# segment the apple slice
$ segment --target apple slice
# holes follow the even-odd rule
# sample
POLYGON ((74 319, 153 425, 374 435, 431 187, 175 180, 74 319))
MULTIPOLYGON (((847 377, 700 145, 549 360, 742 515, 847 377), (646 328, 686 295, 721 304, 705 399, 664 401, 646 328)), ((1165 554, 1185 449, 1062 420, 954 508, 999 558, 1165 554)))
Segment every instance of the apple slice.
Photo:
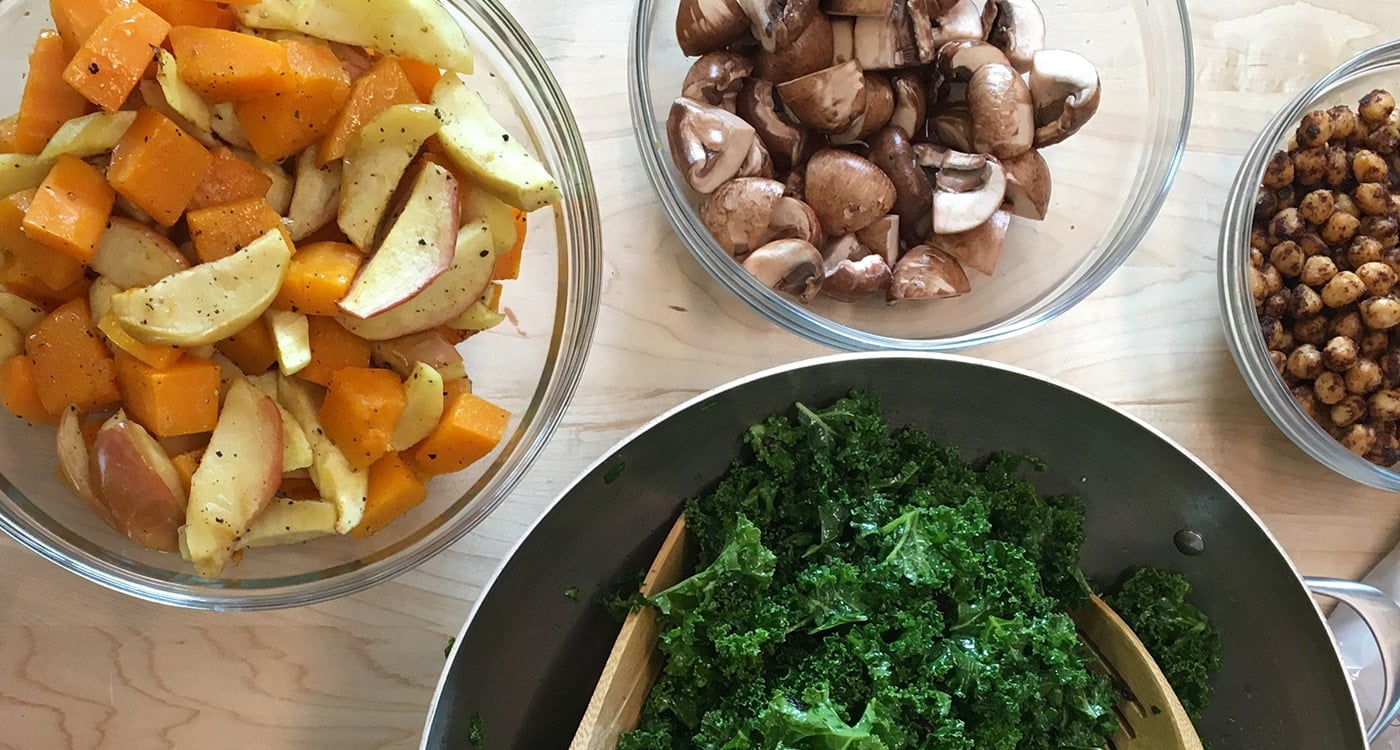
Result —
POLYGON ((35 155, 11 154, 0 154, 0 194, 7 196, 17 192, 39 187, 52 167, 52 161, 41 159, 35 155))
POLYGON ((385 312, 363 319, 347 315, 337 315, 337 320, 350 331, 370 341, 382 341, 437 327, 457 317, 480 297, 490 282, 494 263, 491 233, 485 221, 479 220, 463 226, 457 235, 455 253, 449 268, 424 289, 401 304, 385 312))
POLYGON ((232 384, 209 443, 192 478, 189 502, 185 518, 185 543, 198 574, 207 577, 217 577, 232 556, 238 541, 252 520, 272 499, 280 482, 283 456, 281 418, 276 402, 241 378, 232 384))
POLYGON ((311 353, 309 337, 309 323, 306 315, 281 310, 269 309, 264 316, 271 331, 281 370, 284 374, 291 375, 306 367, 311 361, 311 353))
POLYGON ((293 240, 299 241, 326 226, 336 217, 342 185, 342 161, 335 160, 318 167, 315 149, 307 148, 297 158, 295 184, 286 216, 286 224, 293 240))
MULTIPOLYGON (((211 115, 211 128, 214 134, 220 139, 232 146, 246 151, 251 149, 251 145, 248 141, 236 116, 233 102, 224 102, 210 105, 211 115)), ((285 214, 285 207, 277 212, 285 214)))
POLYGON ((311 391, 311 385, 297 379, 280 376, 278 390, 281 403, 299 424, 310 441, 314 460, 310 467, 311 478, 324 497, 335 505, 337 516, 335 528, 337 533, 346 534, 360 523, 363 516, 368 487, 368 472, 351 467, 344 455, 325 434, 318 413, 319 407, 311 391))
POLYGON ((170 240, 149 226, 125 217, 112 217, 100 240, 91 264, 93 269, 122 289, 151 285, 190 266, 189 261, 170 240))
POLYGON ((445 150, 463 171, 472 178, 473 185, 481 187, 505 202, 527 212, 560 201, 561 195, 557 183, 540 162, 530 155, 519 140, 511 136, 491 115, 481 97, 456 76, 444 76, 432 91, 432 103, 439 112, 442 120, 439 138, 445 150))
POLYGON ((22 333, 26 334, 46 316, 44 309, 29 300, 7 291, 0 290, 0 316, 11 323, 22 333))
POLYGON ((75 406, 70 405, 63 412, 58 423, 56 444, 58 457, 59 477, 66 486, 89 505, 95 513, 107 523, 115 528, 116 523, 107 507, 98 497, 94 488, 90 468, 91 458, 88 446, 81 432, 82 419, 75 406))
POLYGON ((440 421, 444 408, 443 378, 433 367, 418 361, 406 381, 406 405, 391 439, 391 448, 396 451, 405 450, 427 437, 440 421))
POLYGON ((400 0, 390 3, 378 0, 263 0, 251 5, 236 5, 232 7, 243 24, 252 28, 297 31, 323 39, 361 46, 416 59, 444 68, 468 74, 472 72, 472 55, 460 26, 437 0, 400 0))
POLYGON ((89 302, 92 319, 99 321, 106 317, 112 308, 112 298, 122 290, 105 277, 99 276, 92 284, 89 289, 89 302))
POLYGON ((279 215, 286 216, 289 212, 294 193, 294 182, 281 167, 261 161, 251 151, 241 155, 273 181, 265 197, 270 207, 279 215))
POLYGON ((480 219, 485 219, 492 233, 494 250, 497 255, 505 254, 513 249, 518 237, 516 224, 509 205, 484 190, 469 190, 464 191, 462 202, 462 221, 469 221, 480 219))
POLYGON ((505 315, 493 309, 482 299, 475 302, 465 311, 446 325, 457 330, 477 332, 487 330, 494 327, 506 319, 505 315))
POLYGON ((38 156, 42 160, 55 160, 59 155, 67 154, 84 159, 112 151, 135 119, 136 113, 132 111, 100 112, 85 115, 71 119, 63 123, 50 139, 38 156))
POLYGON ((359 249, 366 251, 371 247, 382 219, 407 169, 426 139, 437 132, 441 124, 431 106, 400 104, 388 108, 359 130, 349 143, 345 151, 337 221, 347 238, 359 249))
POLYGON ((202 141, 212 142, 212 133, 213 111, 201 96, 180 77, 176 59, 172 53, 164 49, 157 48, 157 67, 156 80, 168 106, 183 118, 191 127, 190 132, 202 141))
POLYGON ((400 306, 442 275, 451 265, 455 252, 455 234, 459 224, 458 182, 449 171, 437 163, 425 162, 414 179, 402 210, 394 220, 376 251, 361 268, 346 295, 337 305, 343 312, 355 318, 365 319, 400 306))
POLYGON ((160 113, 179 126, 181 130, 190 135, 207 148, 213 148, 221 144, 210 130, 200 128, 192 123, 167 99, 166 94, 156 79, 146 79, 141 81, 138 86, 140 98, 146 105, 160 113))
POLYGON ((0 362, 24 352, 25 335, 13 324, 6 319, 0 317, 0 362))
POLYGON ((301 500, 277 498, 252 520, 239 542, 241 548, 268 547, 295 544, 335 533, 336 511, 334 504, 320 500, 301 500))
POLYGON ((89 461, 90 482, 95 494, 107 508, 115 528, 141 546, 149 549, 175 551, 178 547, 178 531, 185 514, 185 493, 178 473, 164 449, 143 427, 120 411, 102 425, 96 434, 89 461))
POLYGON ((467 377, 462 354, 438 330, 433 329, 385 341, 374 343, 371 350, 374 361, 393 370, 401 376, 407 378, 413 375, 415 365, 421 362, 430 365, 447 381, 467 377))
MULTIPOLYGON (((283 456, 282 471, 284 477, 291 473, 303 470, 312 465, 313 457, 311 445, 305 432, 300 425, 279 401, 278 406, 282 419, 283 443, 283 456)), ((271 372, 256 376, 249 377, 246 379, 261 392, 273 398, 278 398, 278 376, 276 372, 271 372)))
POLYGON ((279 292, 292 250, 281 229, 270 230, 245 248, 226 257, 177 272, 149 286, 132 288, 112 296, 112 310, 131 335, 144 343, 189 346, 212 344, 230 336, 248 325, 265 311, 279 292))

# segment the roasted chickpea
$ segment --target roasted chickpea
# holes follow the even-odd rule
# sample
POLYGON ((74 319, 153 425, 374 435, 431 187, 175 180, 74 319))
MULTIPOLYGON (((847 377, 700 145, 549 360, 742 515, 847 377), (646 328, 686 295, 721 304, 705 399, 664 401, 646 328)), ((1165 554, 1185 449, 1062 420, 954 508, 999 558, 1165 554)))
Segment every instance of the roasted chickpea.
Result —
POLYGON ((1326 189, 1319 189, 1307 193, 1299 203, 1298 210, 1304 220, 1314 225, 1319 225, 1328 220, 1335 210, 1335 201, 1333 191, 1326 189))
POLYGON ((1275 191, 1277 205, 1279 210, 1287 208, 1296 207, 1298 202, 1299 192, 1293 185, 1289 185, 1275 191))
POLYGON ((1360 217, 1360 209, 1356 206, 1355 202, 1350 195, 1344 192, 1335 192, 1334 195, 1335 212, 1346 213, 1353 216, 1360 217))
POLYGON ((1384 382, 1390 385, 1400 385, 1400 349, 1391 349, 1382 355, 1379 361, 1382 371, 1384 382))
POLYGON ((1380 367, 1374 360, 1362 358, 1344 373, 1344 381, 1349 392, 1355 394, 1364 396, 1378 389, 1382 383, 1382 373, 1380 367))
POLYGON ((1366 264, 1383 261, 1383 251, 1379 243, 1369 237, 1359 236, 1354 238, 1348 247, 1347 252, 1348 261, 1357 269, 1366 264))
POLYGON ((1397 247, 1400 243, 1400 227, 1395 218, 1388 216, 1367 216, 1362 219, 1358 228, 1358 234, 1369 237, 1379 243, 1383 250, 1397 247))
POLYGON ((1300 274, 1300 278, 1302 282, 1311 286, 1319 287, 1328 283, 1339 273, 1335 263, 1331 258, 1324 255, 1316 255, 1306 259, 1300 274))
POLYGON ((1386 160, 1375 152, 1363 149, 1359 151, 1353 156, 1352 165, 1353 173, 1356 180, 1361 183, 1378 182, 1384 182, 1388 179, 1389 170, 1386 160))
POLYGON ((1328 110, 1332 123, 1332 140, 1337 141, 1344 141, 1356 131, 1356 117, 1352 110, 1347 105, 1339 105, 1328 110))
POLYGON ((1286 365, 1288 373, 1299 379, 1308 380, 1315 378, 1324 371, 1322 354, 1316 347, 1310 344, 1302 344, 1294 349, 1288 356, 1286 365))
POLYGON ((1263 185, 1268 188, 1276 190, 1291 185, 1294 179, 1295 170, 1293 157, 1287 151, 1279 150, 1271 157, 1267 165, 1263 179, 1263 185))
POLYGON ((1270 252, 1269 261, 1285 278, 1296 278, 1301 274, 1306 258, 1300 246, 1292 240, 1286 240, 1273 246, 1270 252))
POLYGON ((1277 318, 1266 316, 1261 316, 1259 325, 1262 337, 1268 349, 1281 349, 1284 341, 1284 335, 1285 331, 1283 325, 1277 318))
POLYGON ((1376 89, 1362 97, 1357 110, 1361 121, 1370 125, 1375 125, 1383 123, 1389 118, 1396 103, 1394 97, 1390 92, 1380 89, 1376 89))
POLYGON ((1252 267, 1249 271, 1249 278, 1250 292, 1256 308, 1260 308, 1269 295, 1267 292, 1267 284, 1261 269, 1252 267))
POLYGON ((1259 269, 1265 284, 1265 293, 1266 297, 1274 295, 1280 292, 1283 287, 1283 278, 1276 268, 1271 265, 1266 265, 1259 269))
POLYGON ((1321 228, 1320 234, 1323 240, 1334 246, 1341 245, 1349 241, 1356 233, 1360 223, 1357 218, 1345 213, 1334 213, 1321 228))
POLYGON ((1357 275, 1350 271, 1341 271, 1325 284, 1320 294, 1323 302, 1326 306, 1334 308, 1342 307, 1358 300, 1365 292, 1365 286, 1357 275))
POLYGON ((1364 456, 1372 450, 1377 440, 1377 434, 1374 428, 1365 424, 1354 424, 1345 431, 1339 440, 1342 445, 1350 451, 1359 456, 1364 456))
POLYGON ((1400 391, 1392 388, 1382 388, 1371 395, 1368 401, 1368 412, 1373 420, 1390 421, 1400 419, 1400 391))
POLYGON ((1362 301, 1358 307, 1361 316, 1366 325, 1371 328, 1380 331, 1388 330, 1400 324, 1400 301, 1388 296, 1379 296, 1362 301))
POLYGON ((1314 394, 1321 403, 1329 406, 1337 404, 1347 396, 1344 380, 1339 373, 1328 371, 1320 374, 1313 382, 1314 394))
POLYGON ((1275 318, 1281 319, 1287 315, 1291 310, 1291 300, 1292 296, 1289 290, 1285 289, 1267 297, 1264 301, 1260 309, 1261 314, 1275 318))
MULTIPOLYGON (((1328 370, 1334 372, 1343 372, 1355 365, 1358 359, 1358 347, 1353 339, 1343 336, 1334 336, 1321 351, 1324 367, 1328 370)), ((1267 329, 1262 328, 1262 323, 1261 328, 1265 334, 1265 341, 1269 340, 1267 329)))
POLYGON ((1353 309, 1333 318, 1328 328, 1329 337, 1344 337, 1354 342, 1360 339, 1364 332, 1364 328, 1359 313, 1353 309))
POLYGON ((1261 189, 1257 195, 1254 213, 1254 219, 1256 222, 1267 221, 1282 208, 1279 205, 1276 193, 1268 189, 1261 189))
POLYGON ((1322 184, 1327 174, 1327 165, 1326 149, 1319 147, 1295 151, 1292 157, 1293 164, 1292 175, 1295 182, 1303 186, 1313 186, 1322 184))
POLYGON ((1263 253, 1271 249, 1273 243, 1269 242, 1266 230, 1262 227, 1256 226, 1251 230, 1250 243, 1251 250, 1255 253, 1263 253))
POLYGON ((1367 413, 1367 403, 1360 395, 1350 394, 1345 396, 1331 408, 1330 415, 1333 423, 1339 427, 1347 427, 1364 419, 1367 413))
POLYGON ((1325 174, 1324 178, 1327 184, 1335 188, 1341 186, 1352 178, 1351 165, 1346 149, 1341 146, 1334 145, 1326 148, 1325 155, 1325 174))
POLYGON ((1308 318, 1319 314, 1324 306, 1318 293, 1310 287, 1304 284, 1299 284, 1292 288, 1290 296, 1291 304, 1289 312, 1293 318, 1298 319, 1308 318))
POLYGON ((1322 412, 1321 405, 1313 391, 1311 383, 1298 383, 1289 388, 1295 401, 1310 418, 1318 419, 1322 412))
POLYGON ((1386 331, 1373 331, 1364 334, 1358 344, 1359 355, 1363 358, 1375 359, 1383 355, 1389 346, 1389 337, 1386 331))
POLYGON ((1272 365, 1277 374, 1284 375, 1288 356, 1281 351, 1277 350, 1269 350, 1268 355, 1272 365))
POLYGON ((1308 231, 1297 236, 1294 240, 1304 252, 1305 256, 1310 257, 1328 252, 1330 248, 1327 244, 1316 232, 1308 231))
POLYGON ((1362 141, 1364 146, 1383 155, 1392 155, 1400 145, 1400 123, 1392 120, 1375 126, 1362 141))
POLYGON ((1400 461, 1400 439, 1395 434, 1380 432, 1378 429, 1375 443, 1371 451, 1366 454, 1365 458, 1372 463, 1382 466, 1391 466, 1400 461))
POLYGON ((1276 241, 1281 241, 1291 239, 1304 231, 1307 227, 1298 208, 1287 208, 1278 212, 1271 221, 1269 227, 1270 236, 1276 241))
POLYGON ((1330 114, 1323 110, 1314 110, 1304 115, 1296 132, 1296 141, 1300 147, 1308 148, 1326 144, 1332 137, 1332 119, 1330 114))
POLYGON ((1391 207, 1391 197, 1390 192, 1386 185, 1376 182, 1367 182, 1358 185, 1353 194, 1355 202, 1359 209, 1367 215, 1378 216, 1387 214, 1391 207))
POLYGON ((1381 297, 1389 293, 1400 279, 1394 270, 1384 263, 1377 260, 1364 263, 1357 267, 1355 272, 1365 285, 1367 293, 1374 297, 1381 297))
POLYGON ((1317 346, 1321 346, 1328 340, 1327 321, 1323 315, 1297 320, 1291 329, 1296 342, 1308 343, 1317 346))

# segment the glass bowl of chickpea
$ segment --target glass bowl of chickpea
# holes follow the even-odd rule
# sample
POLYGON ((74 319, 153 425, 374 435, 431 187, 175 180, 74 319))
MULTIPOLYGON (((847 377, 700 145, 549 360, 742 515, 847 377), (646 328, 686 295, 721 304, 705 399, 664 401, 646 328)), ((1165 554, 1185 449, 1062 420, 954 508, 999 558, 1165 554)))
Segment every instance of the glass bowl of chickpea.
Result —
POLYGON ((1271 419, 1304 452, 1339 474, 1373 487, 1400 491, 1400 247, 1400 63, 1400 40, 1361 52, 1298 94, 1275 116, 1247 153, 1231 190, 1220 236, 1220 294, 1228 343, 1246 383, 1271 419))

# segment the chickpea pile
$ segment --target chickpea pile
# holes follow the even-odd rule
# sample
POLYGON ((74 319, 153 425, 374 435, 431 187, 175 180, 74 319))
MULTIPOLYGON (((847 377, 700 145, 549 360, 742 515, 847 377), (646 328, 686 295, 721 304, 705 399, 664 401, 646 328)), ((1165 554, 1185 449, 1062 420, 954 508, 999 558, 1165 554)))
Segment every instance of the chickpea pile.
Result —
POLYGON ((1344 105, 1305 114, 1289 149, 1276 152, 1268 163, 1256 204, 1251 239, 1251 289, 1262 335, 1273 363, 1301 407, 1351 451, 1378 465, 1390 466, 1400 462, 1400 288, 1400 111, 1391 92, 1376 89, 1363 97, 1355 110, 1344 105))

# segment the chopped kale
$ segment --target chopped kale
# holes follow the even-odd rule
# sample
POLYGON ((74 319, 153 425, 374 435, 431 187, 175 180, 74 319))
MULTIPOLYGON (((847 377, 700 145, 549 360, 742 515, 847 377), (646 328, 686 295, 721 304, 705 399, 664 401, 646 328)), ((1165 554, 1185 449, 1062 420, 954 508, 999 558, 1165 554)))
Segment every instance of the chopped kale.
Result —
POLYGON ((1185 600, 1191 594, 1191 583, 1180 573, 1144 567, 1128 577, 1117 591, 1104 599, 1125 621, 1152 655, 1188 713, 1195 718, 1208 706, 1212 691, 1210 679, 1221 664, 1220 638, 1203 612, 1185 600))

